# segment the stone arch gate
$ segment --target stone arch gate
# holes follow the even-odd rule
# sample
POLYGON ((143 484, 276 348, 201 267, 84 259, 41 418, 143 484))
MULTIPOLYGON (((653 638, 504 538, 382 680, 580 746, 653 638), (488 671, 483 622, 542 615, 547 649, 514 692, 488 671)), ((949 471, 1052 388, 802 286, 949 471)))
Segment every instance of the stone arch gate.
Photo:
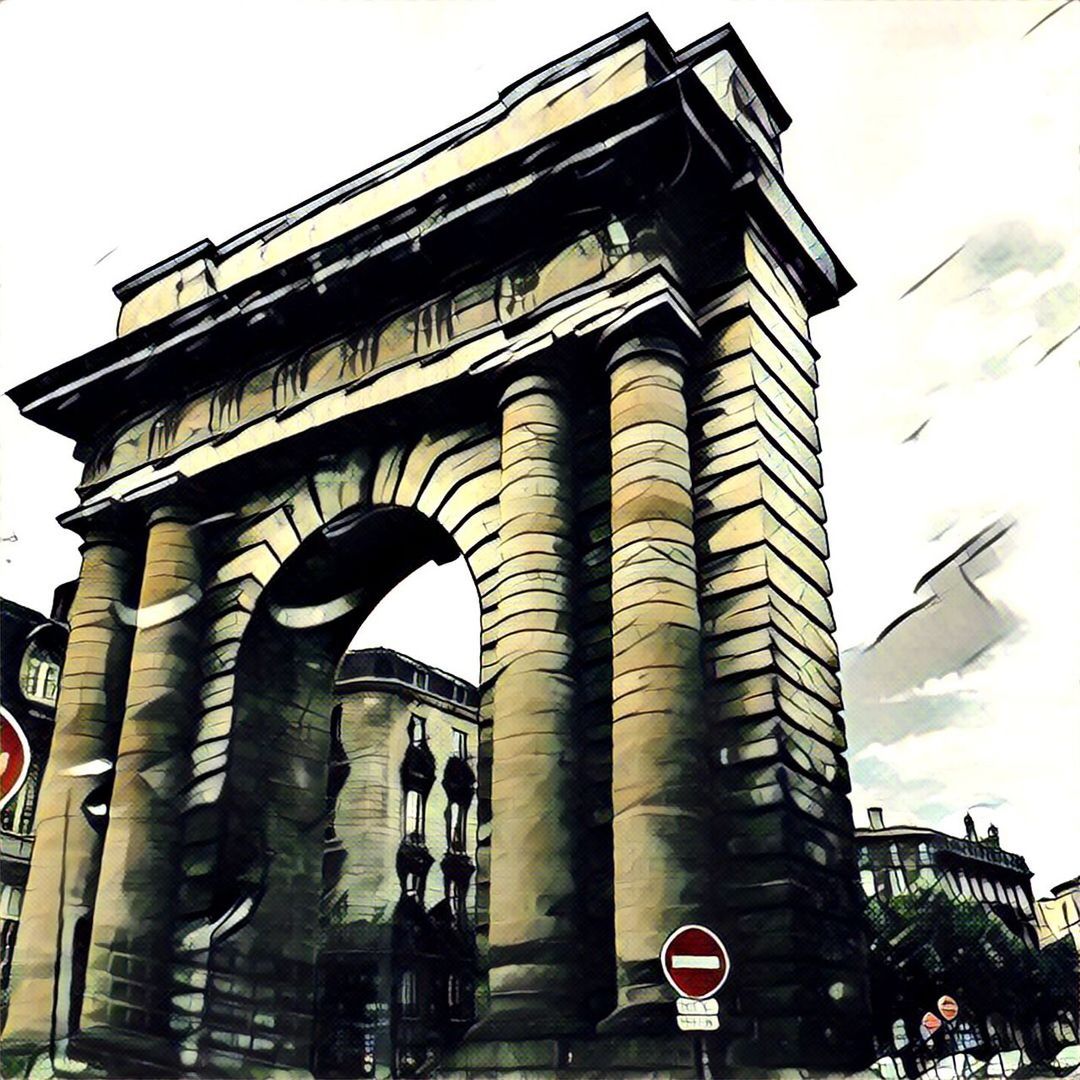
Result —
POLYGON ((465 555, 482 602, 480 918, 491 1005, 448 1067, 696 1071, 703 1046, 679 1035, 656 957, 667 934, 681 922, 708 923, 724 936, 734 963, 720 1032, 703 1044, 714 1064, 838 1068, 861 1061, 865 1000, 815 420, 816 360, 806 322, 852 284, 783 181, 779 139, 788 117, 730 27, 676 52, 644 17, 513 85, 495 105, 436 138, 219 246, 206 241, 117 286, 122 305, 118 339, 11 391, 25 414, 74 439, 85 469, 78 507, 63 520, 85 538, 53 750, 39 814, 5 1038, 10 1045, 60 1046, 123 1070, 243 1074, 259 1066, 310 1067, 314 904, 325 793, 330 681, 342 648, 373 603, 418 564, 465 555), (91 813, 112 788, 107 821, 91 813))

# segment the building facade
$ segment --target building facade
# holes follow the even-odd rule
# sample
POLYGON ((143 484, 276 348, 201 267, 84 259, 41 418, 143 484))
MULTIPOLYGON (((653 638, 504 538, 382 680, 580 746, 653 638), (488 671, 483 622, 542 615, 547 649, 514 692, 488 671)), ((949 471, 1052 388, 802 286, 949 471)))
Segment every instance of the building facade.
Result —
POLYGON ((0 1001, 6 1007, 11 963, 33 845, 34 820, 39 790, 50 748, 67 633, 64 608, 67 590, 59 589, 50 617, 9 600, 0 597, 0 709, 4 711, 5 775, 11 765, 13 786, 0 811, 0 1001))
POLYGON ((1059 939, 1070 938, 1080 953, 1080 877, 1074 877, 1053 887, 1049 896, 1040 898, 1036 905, 1036 915, 1040 947, 1044 947, 1059 939))
POLYGON ((1038 942, 1035 907, 1030 881, 1032 875, 1024 858, 1001 848, 997 829, 991 824, 986 837, 979 837, 969 814, 965 819, 966 835, 960 838, 929 828, 909 826, 886 826, 881 808, 870 808, 869 827, 856 829, 860 880, 866 896, 881 895, 887 898, 925 886, 940 884, 953 895, 977 899, 996 914, 1015 933, 1034 948, 1038 942))
POLYGON ((345 653, 336 684, 328 794, 330 821, 327 827, 320 920, 323 935, 318 976, 316 1076, 415 1075, 429 1070, 446 1046, 455 1044, 473 1020, 477 962, 475 947, 476 760, 478 694, 474 686, 389 650, 371 649, 345 653))
MULTIPOLYGON (((315 1066, 317 1076, 408 1076, 424 1070, 446 1046, 454 1044, 474 1018, 476 978, 475 903, 477 689, 466 682, 386 648, 347 651, 336 680, 324 861, 315 1066)), ((5 999, 23 892, 29 869, 39 782, 50 750, 54 710, 67 635, 66 624, 0 598, 3 706, 26 733, 30 749, 25 779, 0 812, 0 885, 5 999)), ((98 818, 108 819, 108 793, 91 805, 98 818)), ((103 762, 100 775, 108 775, 115 762, 103 762)))

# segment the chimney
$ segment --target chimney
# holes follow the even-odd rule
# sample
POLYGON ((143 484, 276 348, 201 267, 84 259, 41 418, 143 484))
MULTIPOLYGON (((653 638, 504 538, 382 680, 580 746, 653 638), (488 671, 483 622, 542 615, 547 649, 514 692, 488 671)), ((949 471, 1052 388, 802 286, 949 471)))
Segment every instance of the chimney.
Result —
POLYGON ((976 842, 979 840, 973 819, 969 812, 965 814, 964 820, 965 832, 965 838, 970 841, 976 842))
POLYGON ((868 811, 869 827, 874 830, 879 830, 884 828, 883 810, 879 807, 869 807, 868 811))
POLYGON ((61 584, 54 589, 50 618, 56 622, 67 623, 70 608, 78 582, 76 579, 61 584))

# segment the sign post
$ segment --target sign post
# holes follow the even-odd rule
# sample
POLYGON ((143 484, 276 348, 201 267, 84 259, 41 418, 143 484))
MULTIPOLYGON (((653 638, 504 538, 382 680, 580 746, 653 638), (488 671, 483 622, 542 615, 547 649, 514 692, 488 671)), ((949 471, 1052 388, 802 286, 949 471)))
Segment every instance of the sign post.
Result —
POLYGON ((679 996, 677 1003, 677 1023, 680 1030, 692 1033, 719 1030, 718 1005, 713 997, 725 982, 730 971, 730 960, 726 949, 717 935, 706 927, 695 925, 684 925, 671 934, 663 945, 660 956, 661 966, 667 980, 679 996))

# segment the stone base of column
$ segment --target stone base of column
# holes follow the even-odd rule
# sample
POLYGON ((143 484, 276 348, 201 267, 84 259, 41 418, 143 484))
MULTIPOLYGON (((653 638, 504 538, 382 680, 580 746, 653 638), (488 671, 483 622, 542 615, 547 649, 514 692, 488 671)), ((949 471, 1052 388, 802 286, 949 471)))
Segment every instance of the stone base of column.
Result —
POLYGON ((592 1026, 587 1019, 575 1017, 571 1014, 564 999, 543 1000, 534 992, 523 991, 502 995, 492 999, 488 1013, 469 1029, 465 1039, 470 1043, 547 1039, 569 1035, 580 1035, 588 1033, 592 1026))
MULTIPOLYGON (((668 1033, 659 1036, 573 1037, 554 1039, 520 1039, 474 1043, 470 1040, 450 1053, 435 1072, 438 1077, 476 1077, 498 1075, 540 1079, 553 1076, 636 1077, 695 1078, 701 1076, 701 1047, 691 1037, 676 1031, 674 1005, 670 1004, 668 1033)), ((724 1064, 722 1049, 719 1060, 710 1054, 714 1075, 728 1075, 726 1070, 718 1071, 715 1066, 724 1064)))
POLYGON ((176 1047, 168 1040, 159 1036, 138 1036, 100 1027, 80 1031, 70 1040, 69 1057, 80 1066, 70 1074, 82 1077, 102 1076, 117 1080, 143 1078, 149 1079, 180 1076, 176 1047))
POLYGON ((536 956, 509 964, 506 954, 512 950, 504 947, 497 952, 502 962, 490 970, 490 1000, 484 1014, 470 1029, 466 1037, 469 1042, 533 1040, 591 1033, 593 1025, 583 1006, 580 979, 569 977, 567 973, 578 969, 571 959, 538 961, 536 956))

